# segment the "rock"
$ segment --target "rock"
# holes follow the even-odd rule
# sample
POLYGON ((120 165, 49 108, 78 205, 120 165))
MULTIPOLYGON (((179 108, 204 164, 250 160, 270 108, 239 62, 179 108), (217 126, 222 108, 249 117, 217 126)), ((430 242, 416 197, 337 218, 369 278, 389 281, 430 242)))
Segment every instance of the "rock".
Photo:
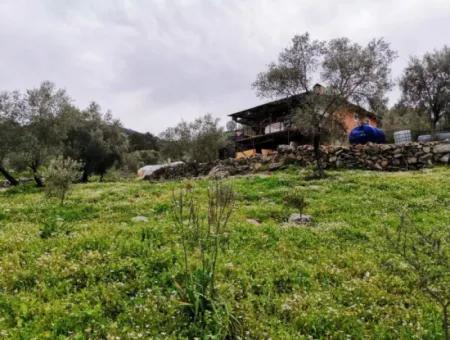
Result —
POLYGON ((208 175, 208 177, 213 178, 225 178, 229 176, 230 176, 230 172, 225 167, 221 165, 218 165, 211 169, 211 170, 208 175))
POLYGON ((437 154, 444 153, 450 153, 450 144, 437 144, 439 145, 435 145, 433 149, 433 152, 437 154))
POLYGON ((283 162, 279 162, 277 163, 273 163, 269 165, 268 170, 271 171, 277 170, 283 167, 284 163, 283 162))
POLYGON ((417 162, 417 158, 415 157, 411 157, 407 158, 407 163, 410 164, 416 164, 417 162))
POLYGON ((294 150, 294 149, 291 145, 287 145, 281 144, 283 145, 278 145, 277 150, 278 152, 283 153, 293 152, 294 150))
POLYGON ((253 169, 254 171, 258 171, 262 168, 262 164, 260 163, 257 163, 253 164, 253 169))
POLYGON ((258 226, 262 224, 261 223, 259 220, 255 219, 248 218, 246 221, 251 224, 258 226))
POLYGON ((144 216, 138 215, 140 216, 136 216, 131 219, 133 223, 134 222, 141 222, 146 223, 148 222, 148 218, 144 216))
POLYGON ((375 169, 379 170, 383 170, 383 166, 381 164, 377 163, 375 163, 374 166, 375 169))
POLYGON ((426 152, 426 154, 431 152, 431 147, 430 147, 424 146, 426 147, 422 147, 424 148, 422 149, 425 154, 426 152))
POLYGON ((425 154, 419 157, 419 160, 422 162, 429 162, 427 161, 433 158, 433 154, 429 153, 425 153, 425 154))
POLYGON ((448 164, 450 159, 450 154, 447 154, 445 155, 438 160, 442 163, 448 164))
POLYGON ((168 167, 175 167, 179 165, 184 164, 183 162, 171 162, 173 163, 164 164, 148 165, 143 167, 139 169, 137 173, 139 178, 144 178, 144 179, 151 176, 155 171, 168 167))
POLYGON ((294 214, 291 214, 288 220, 289 223, 296 224, 308 224, 312 222, 312 217, 309 215, 303 215, 296 213, 292 213, 294 214))

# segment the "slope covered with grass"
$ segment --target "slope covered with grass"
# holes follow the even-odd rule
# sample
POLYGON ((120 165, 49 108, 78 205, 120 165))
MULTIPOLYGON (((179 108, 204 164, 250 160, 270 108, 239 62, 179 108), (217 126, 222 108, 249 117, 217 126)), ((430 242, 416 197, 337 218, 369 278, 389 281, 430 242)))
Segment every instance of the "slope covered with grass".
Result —
MULTIPOLYGON (((450 224, 450 168, 440 168, 417 172, 382 173, 359 171, 330 172, 330 178, 320 181, 307 181, 294 169, 281 172, 227 179, 237 193, 236 209, 229 223, 230 234, 224 253, 219 258, 217 283, 218 293, 233 321, 229 333, 251 338, 327 338, 442 338, 439 307, 425 296, 406 285, 402 278, 385 270, 391 256, 384 250, 383 228, 398 225, 400 211, 406 208, 411 221, 425 228, 450 224), (316 220, 313 226, 294 228, 281 227, 291 212, 283 203, 283 195, 293 188, 300 189, 309 204, 306 212, 316 220)), ((77 185, 64 206, 45 198, 42 192, 34 188, 15 188, 0 192, 0 338, 53 338, 57 337, 92 338, 182 337, 188 335, 189 324, 177 294, 176 279, 180 274, 182 251, 171 218, 171 192, 184 186, 186 182, 153 183, 133 181, 77 185), (147 216, 148 222, 133 222, 132 217, 147 216)), ((194 189, 205 203, 208 180, 194 180, 194 189)))

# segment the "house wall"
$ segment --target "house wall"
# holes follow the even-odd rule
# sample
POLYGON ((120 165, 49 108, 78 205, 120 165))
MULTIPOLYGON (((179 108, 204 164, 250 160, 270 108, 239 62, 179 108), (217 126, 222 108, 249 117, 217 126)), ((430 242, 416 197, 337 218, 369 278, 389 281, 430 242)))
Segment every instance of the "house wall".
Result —
MULTIPOLYGON (((343 123, 345 130, 347 134, 350 133, 353 128, 357 127, 359 123, 357 119, 355 119, 355 111, 347 109, 343 109, 345 110, 341 110, 337 113, 340 117, 343 123)), ((376 127, 378 126, 378 122, 374 119, 373 118, 369 118, 369 125, 376 127)))

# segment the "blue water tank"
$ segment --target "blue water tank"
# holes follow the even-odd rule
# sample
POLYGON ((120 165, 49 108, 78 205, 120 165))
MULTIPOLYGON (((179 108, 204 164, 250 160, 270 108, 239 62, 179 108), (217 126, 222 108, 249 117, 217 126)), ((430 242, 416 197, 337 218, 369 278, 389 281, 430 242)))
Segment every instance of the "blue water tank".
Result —
POLYGON ((349 138, 349 142, 352 144, 365 144, 369 142, 376 143, 385 143, 386 139, 383 130, 373 127, 367 124, 363 124, 353 129, 350 133, 349 138))

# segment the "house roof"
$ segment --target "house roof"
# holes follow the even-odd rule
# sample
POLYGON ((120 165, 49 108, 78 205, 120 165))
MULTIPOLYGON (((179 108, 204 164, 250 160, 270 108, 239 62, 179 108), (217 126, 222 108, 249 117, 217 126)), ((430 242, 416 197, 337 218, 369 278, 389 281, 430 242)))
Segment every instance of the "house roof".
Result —
MULTIPOLYGON (((246 125, 251 125, 262 121, 285 116, 290 114, 293 107, 301 104, 307 94, 307 92, 273 101, 244 110, 229 115, 233 120, 246 125)), ((359 106, 348 102, 349 107, 358 113, 362 113, 371 118, 378 119, 375 113, 370 112, 359 106)))

